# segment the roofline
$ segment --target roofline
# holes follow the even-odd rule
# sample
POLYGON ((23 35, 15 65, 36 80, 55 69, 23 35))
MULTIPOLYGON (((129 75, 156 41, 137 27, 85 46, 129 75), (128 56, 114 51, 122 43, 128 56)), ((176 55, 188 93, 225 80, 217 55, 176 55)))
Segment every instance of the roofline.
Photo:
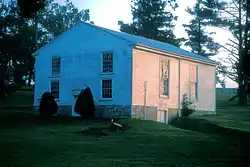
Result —
POLYGON ((202 63, 207 65, 216 66, 219 64, 219 63, 215 61, 213 63, 212 61, 214 60, 208 61, 209 60, 204 60, 196 58, 190 56, 186 56, 172 52, 169 52, 154 48, 150 47, 140 44, 137 44, 133 46, 135 47, 133 48, 146 51, 155 53, 168 56, 171 57, 173 57, 179 59, 192 61, 202 63))
MULTIPOLYGON (((92 27, 100 31, 105 32, 115 37, 123 40, 130 43, 130 44, 134 44, 134 42, 125 38, 118 36, 110 32, 109 31, 109 30, 114 31, 114 30, 109 29, 102 27, 89 23, 85 22, 81 22, 81 23, 92 27)), ((124 32, 120 32, 118 33, 122 33, 124 32)))

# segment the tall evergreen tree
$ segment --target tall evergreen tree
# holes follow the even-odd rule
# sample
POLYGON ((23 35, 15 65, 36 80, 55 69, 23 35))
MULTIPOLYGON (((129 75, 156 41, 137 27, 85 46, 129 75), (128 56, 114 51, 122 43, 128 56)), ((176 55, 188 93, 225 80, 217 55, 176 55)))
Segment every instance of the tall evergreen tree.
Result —
POLYGON ((218 10, 220 14, 218 16, 215 20, 221 19, 221 22, 216 22, 215 26, 221 27, 222 26, 228 29, 232 34, 234 38, 229 40, 229 42, 225 46, 221 46, 230 54, 227 58, 227 63, 226 61, 224 65, 220 64, 219 69, 220 73, 224 74, 229 78, 235 81, 239 84, 239 89, 238 93, 239 99, 239 104, 246 104, 247 77, 249 76, 244 68, 244 63, 245 55, 247 55, 248 40, 250 35, 249 20, 249 0, 226 0, 228 1, 220 0, 211 0, 215 5, 214 9, 218 10))
POLYGON ((217 54, 220 47, 220 45, 214 41, 212 37, 210 36, 215 32, 210 32, 210 33, 205 30, 207 26, 213 23, 213 19, 216 15, 216 11, 213 11, 213 9, 210 9, 205 6, 209 0, 198 0, 193 9, 189 8, 186 11, 194 17, 189 24, 185 25, 182 26, 184 26, 189 38, 185 44, 187 46, 191 47, 192 51, 193 52, 200 55, 207 57, 216 55, 217 54))
POLYGON ((180 45, 181 39, 177 39, 173 33, 174 27, 173 21, 177 20, 177 17, 172 14, 172 13, 178 6, 176 2, 176 0, 146 0, 148 1, 142 0, 132 0, 132 7, 131 11, 133 16, 133 20, 131 24, 126 24, 121 21, 117 22, 120 26, 120 31, 136 35, 142 36, 147 38, 156 40, 172 44, 178 46, 180 45))
POLYGON ((26 18, 30 18, 34 16, 38 11, 44 9, 46 5, 46 1, 48 0, 17 0, 21 15, 22 15, 22 17, 26 18))
MULTIPOLYGON (((220 48, 220 44, 214 41, 214 39, 210 36, 215 32, 210 32, 206 31, 207 26, 215 25, 216 24, 215 20, 219 20, 215 18, 218 16, 218 10, 214 10, 214 9, 216 5, 209 0, 198 0, 194 6, 193 8, 187 8, 187 10, 186 10, 189 14, 193 16, 193 19, 191 20, 189 24, 184 24, 185 30, 188 34, 188 38, 186 42, 185 41, 185 46, 187 46, 191 47, 192 52, 200 55, 206 57, 214 56, 214 55, 218 54, 220 48)), ((216 75, 216 81, 223 87, 225 87, 225 80, 220 78, 219 75, 218 77, 219 73, 217 70, 216 75)))

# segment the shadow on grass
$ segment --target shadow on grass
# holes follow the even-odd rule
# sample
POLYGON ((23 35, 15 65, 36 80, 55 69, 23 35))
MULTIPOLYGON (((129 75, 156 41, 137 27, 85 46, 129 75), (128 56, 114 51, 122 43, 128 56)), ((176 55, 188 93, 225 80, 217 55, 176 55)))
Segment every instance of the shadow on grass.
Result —
POLYGON ((118 128, 111 125, 108 126, 92 127, 75 132, 81 134, 88 136, 107 136, 113 133, 118 132, 124 132, 128 131, 133 127, 128 125, 123 125, 123 128, 122 129, 118 129, 118 128))
POLYGON ((178 128, 188 130, 194 131, 206 134, 222 135, 223 136, 235 138, 246 139, 246 140, 250 139, 250 132, 242 131, 234 129, 223 127, 220 126, 212 123, 207 120, 203 119, 196 119, 188 117, 184 118, 185 117, 178 119, 174 119, 170 124, 178 128))
POLYGON ((96 123, 103 122, 101 123, 107 122, 107 125, 110 120, 82 120, 78 117, 57 116, 45 120, 43 119, 39 116, 32 113, 23 112, 9 111, 0 111, 0 127, 7 128, 13 128, 20 127, 18 128, 26 127, 30 127, 39 125, 43 126, 58 125, 82 125, 84 126, 85 124, 96 123))

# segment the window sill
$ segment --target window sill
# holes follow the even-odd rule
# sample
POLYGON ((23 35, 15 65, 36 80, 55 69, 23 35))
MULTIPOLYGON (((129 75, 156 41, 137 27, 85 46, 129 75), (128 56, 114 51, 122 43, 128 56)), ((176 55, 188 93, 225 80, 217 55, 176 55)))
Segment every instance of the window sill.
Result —
POLYGON ((53 75, 51 76, 47 77, 49 78, 60 78, 62 76, 60 75, 53 75))
POLYGON ((98 101, 112 101, 114 99, 112 98, 102 98, 98 101))
POLYGON ((100 75, 114 75, 116 73, 112 72, 101 72, 100 75))
POLYGON ((160 98, 165 99, 169 99, 169 96, 167 95, 160 95, 160 98))

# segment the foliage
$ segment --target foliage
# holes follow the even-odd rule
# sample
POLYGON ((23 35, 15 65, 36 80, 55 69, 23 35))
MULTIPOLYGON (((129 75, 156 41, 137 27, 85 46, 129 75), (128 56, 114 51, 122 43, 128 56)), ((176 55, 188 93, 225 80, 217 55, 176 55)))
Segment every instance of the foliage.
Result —
POLYGON ((193 102, 189 99, 187 94, 184 94, 183 97, 182 107, 181 112, 181 116, 187 117, 188 116, 192 114, 195 110, 195 106, 193 102))
POLYGON ((19 84, 23 84, 22 76, 28 76, 29 80, 34 79, 34 63, 35 61, 32 54, 36 50, 49 42, 55 37, 68 29, 72 26, 81 21, 85 21, 89 20, 89 10, 78 10, 71 2, 67 1, 63 4, 59 4, 52 1, 54 0, 37 0, 35 1, 41 3, 45 2, 45 6, 40 6, 38 11, 38 7, 31 8, 32 5, 34 5, 35 0, 31 1, 19 0, 18 2, 12 1, 0 5, 0 65, 6 72, 5 78, 9 78, 9 81, 14 82, 19 84))
POLYGON ((218 70, 219 68, 219 73, 222 74, 236 82, 239 83, 240 76, 239 75, 241 69, 242 71, 243 63, 243 58, 246 53, 244 53, 244 48, 248 47, 247 46, 247 39, 249 39, 250 33, 248 23, 249 25, 249 17, 247 20, 248 15, 246 9, 246 0, 230 0, 226 1, 219 1, 215 4, 220 6, 218 8, 218 6, 213 9, 218 10, 219 10, 219 14, 217 18, 217 19, 221 19, 221 23, 214 24, 214 26, 220 27, 224 27, 232 33, 233 38, 229 39, 229 40, 226 44, 221 46, 222 47, 222 51, 226 51, 228 53, 228 57, 221 60, 220 60, 224 64, 220 64, 218 70))
POLYGON ((249 70, 248 62, 243 62, 248 60, 244 58, 247 56, 247 52, 249 43, 250 31, 249 24, 250 20, 249 5, 249 1, 245 0, 235 0, 219 1, 216 3, 220 5, 219 9, 217 6, 217 9, 221 12, 219 16, 224 24, 218 24, 215 26, 222 26, 228 29, 233 35, 233 39, 229 39, 229 42, 225 45, 221 47, 229 53, 229 55, 224 63, 219 66, 219 72, 223 74, 229 78, 235 81, 239 84, 239 89, 238 93, 239 97, 239 104, 247 104, 245 103, 247 96, 246 97, 247 83, 246 85, 249 74, 248 72, 249 70))
POLYGON ((58 110, 58 106, 53 96, 50 92, 47 92, 43 93, 40 103, 39 110, 39 111, 41 115, 41 116, 46 117, 50 117, 55 114, 56 114, 58 110))
POLYGON ((24 0, 17 0, 21 15, 25 18, 30 18, 35 15, 38 11, 43 9, 44 8, 46 4, 46 0, 28 0, 30 1, 24 0))
POLYGON ((90 88, 88 87, 86 88, 80 92, 80 93, 76 101, 74 109, 76 113, 80 114, 83 119, 89 119, 94 117, 95 106, 92 93, 90 88))
MULTIPOLYGON (((186 42, 185 41, 185 46, 187 46, 191 47, 191 51, 194 53, 201 55, 205 57, 216 56, 219 52, 220 47, 221 47, 219 43, 215 42, 211 35, 215 34, 215 32, 210 32, 206 31, 207 26, 215 25, 217 20, 217 23, 219 19, 215 19, 219 16, 218 10, 214 10, 214 7, 217 5, 209 0, 198 0, 194 6, 193 8, 187 8, 187 10, 186 10, 189 14, 193 16, 193 18, 190 22, 189 24, 184 24, 185 29, 188 35, 188 38, 186 42)), ((219 73, 217 69, 216 76, 216 80, 223 88, 225 85, 225 80, 224 80, 219 77, 219 73)))
POLYGON ((68 0, 66 0, 64 4, 62 5, 59 4, 54 2, 47 6, 46 5, 45 11, 40 13, 39 16, 39 21, 41 24, 43 28, 45 28, 48 33, 49 34, 53 37, 55 37, 66 31, 73 26, 78 23, 84 21, 88 21, 90 18, 89 14, 89 10, 80 10, 76 7, 73 4, 73 3, 68 0))
POLYGON ((214 42, 213 38, 210 36, 215 33, 213 32, 206 32, 205 28, 210 24, 213 24, 213 18, 217 16, 217 12, 212 9, 206 7, 206 5, 212 5, 206 1, 209 1, 207 0, 198 0, 193 9, 189 8, 186 11, 194 17, 188 25, 182 25, 184 26, 189 38, 187 42, 185 42, 185 45, 191 47, 192 51, 193 52, 200 55, 207 57, 216 55, 217 54, 220 47, 219 43, 214 42))
POLYGON ((174 28, 174 26, 173 21, 177 20, 177 16, 175 16, 171 13, 178 7, 176 0, 171 1, 163 0, 150 0, 146 1, 142 0, 132 0, 133 5, 130 7, 132 7, 131 12, 132 10, 133 20, 131 24, 126 24, 121 21, 118 22, 121 31, 124 32, 156 40, 169 43, 174 45, 179 46, 182 39, 176 39, 176 38, 173 32, 174 28))

